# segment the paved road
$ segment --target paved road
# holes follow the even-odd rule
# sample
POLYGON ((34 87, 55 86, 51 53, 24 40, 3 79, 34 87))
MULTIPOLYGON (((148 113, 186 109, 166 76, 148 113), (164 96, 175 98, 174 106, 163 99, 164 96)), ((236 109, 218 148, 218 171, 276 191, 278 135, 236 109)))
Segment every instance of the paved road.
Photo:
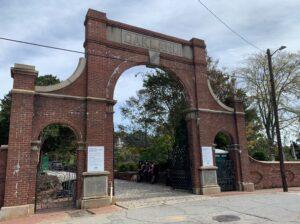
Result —
POLYGON ((116 186, 116 194, 119 199, 119 204, 123 207, 113 206, 86 211, 82 210, 73 210, 56 213, 40 214, 27 218, 1 223, 2 224, 103 224, 126 224, 171 223, 189 223, 210 224, 223 223, 220 221, 237 220, 225 223, 244 224, 258 224, 263 223, 269 224, 273 223, 280 224, 300 224, 300 188, 294 189, 291 188, 289 193, 284 193, 277 190, 256 191, 255 193, 234 193, 231 195, 222 194, 209 197, 190 194, 188 192, 176 191, 164 186, 127 182, 121 181, 117 181, 116 186))
POLYGON ((300 193, 261 193, 259 194, 248 194, 231 196, 217 197, 207 200, 189 202, 185 202, 174 204, 167 204, 149 207, 124 210, 121 210, 110 214, 92 215, 79 218, 73 218, 60 222, 56 220, 55 222, 48 221, 42 223, 47 224, 53 223, 58 224, 101 224, 131 224, 154 223, 192 223, 205 224, 222 223, 216 220, 220 215, 224 216, 223 220, 229 217, 240 219, 237 221, 224 223, 247 224, 258 224, 262 223, 267 224, 275 223, 280 224, 293 224, 300 223, 300 193))

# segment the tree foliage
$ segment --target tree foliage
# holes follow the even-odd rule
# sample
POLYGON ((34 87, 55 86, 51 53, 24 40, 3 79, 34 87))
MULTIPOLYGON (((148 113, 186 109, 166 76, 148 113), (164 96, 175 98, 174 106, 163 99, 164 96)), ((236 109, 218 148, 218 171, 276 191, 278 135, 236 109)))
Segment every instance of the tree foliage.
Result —
MULTIPOLYGON (((243 67, 239 68, 237 71, 243 78, 244 86, 251 102, 249 107, 256 111, 256 114, 259 121, 263 126, 264 133, 268 140, 269 147, 272 148, 275 141, 275 121, 270 96, 270 79, 267 60, 266 56, 263 54, 254 54, 247 59, 243 67)), ((297 84, 297 78, 300 74, 300 54, 286 53, 280 53, 272 56, 273 64, 273 70, 275 82, 276 98, 278 103, 280 123, 282 129, 289 127, 297 122, 297 116, 287 110, 287 105, 296 104, 296 101, 299 100, 300 94, 299 83, 297 84)))
POLYGON ((144 76, 143 88, 137 92, 137 96, 131 97, 121 108, 121 113, 124 118, 129 120, 131 130, 143 130, 146 135, 151 134, 166 133, 172 136, 174 135, 176 125, 183 115, 183 110, 187 107, 184 93, 181 84, 167 73, 159 69, 158 69, 153 73, 146 73, 144 76))
POLYGON ((77 138, 73 131, 69 127, 61 125, 54 124, 48 126, 44 129, 40 138, 42 142, 41 141, 42 154, 45 155, 45 154, 49 157, 50 161, 61 161, 65 165, 75 165, 76 157, 77 138))
MULTIPOLYGON (((184 120, 184 111, 187 107, 185 96, 181 84, 167 73, 157 68, 154 73, 148 73, 144 74, 143 88, 137 92, 136 96, 129 98, 121 108, 121 112, 124 119, 128 120, 128 125, 119 126, 119 131, 117 136, 122 138, 125 146, 121 149, 123 151, 138 152, 138 157, 134 159, 165 163, 169 159, 170 153, 174 147, 185 147, 186 141, 185 136, 179 133, 185 132, 186 124, 182 125, 182 120, 184 120)), ((119 157, 119 161, 127 162, 131 162, 130 160, 124 161, 124 157, 119 157)), ((117 149, 117 154, 126 154, 125 152, 119 153, 117 149)), ((127 155, 127 158, 133 159, 133 158, 127 155)))

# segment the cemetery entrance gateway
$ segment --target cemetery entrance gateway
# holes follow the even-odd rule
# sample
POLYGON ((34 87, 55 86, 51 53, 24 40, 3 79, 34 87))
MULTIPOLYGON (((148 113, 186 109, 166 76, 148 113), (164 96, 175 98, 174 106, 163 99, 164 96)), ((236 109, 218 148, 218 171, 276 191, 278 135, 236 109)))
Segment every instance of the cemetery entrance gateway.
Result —
MULTIPOLYGON (((224 105, 214 95, 207 77, 206 48, 204 41, 194 38, 189 41, 128 25, 108 19, 105 13, 89 9, 85 21, 85 40, 84 45, 86 54, 71 77, 59 84, 45 87, 35 86, 35 80, 38 74, 34 66, 15 64, 11 71, 14 82, 12 93, 12 112, 10 122, 10 131, 7 155, 7 165, 5 186, 4 205, 1 210, 1 217, 6 217, 15 214, 30 214, 34 212, 35 192, 36 174, 39 161, 40 147, 38 143, 39 132, 46 126, 55 123, 64 124, 72 128, 78 137, 77 158, 77 180, 76 205, 81 208, 83 200, 91 206, 97 206, 104 205, 95 200, 90 200, 83 195, 90 193, 89 185, 82 178, 98 179, 86 172, 87 162, 87 150, 89 146, 104 146, 104 171, 101 175, 101 186, 109 188, 109 184, 105 184, 106 174, 108 178, 107 183, 113 183, 113 109, 114 102, 113 95, 115 84, 123 71, 137 65, 157 66, 175 76, 182 84, 187 97, 189 108, 186 112, 186 118, 188 130, 188 147, 191 170, 192 187, 195 194, 205 194, 216 193, 220 191, 217 181, 215 162, 208 166, 203 166, 202 153, 202 147, 212 147, 215 135, 221 130, 225 130, 233 136, 234 143, 239 145, 234 162, 239 169, 236 175, 237 190, 253 190, 253 186, 250 182, 248 153, 245 147, 246 141, 243 105, 241 101, 235 100, 233 109, 224 105)), ((101 193, 106 194, 108 189, 104 189, 101 193)))

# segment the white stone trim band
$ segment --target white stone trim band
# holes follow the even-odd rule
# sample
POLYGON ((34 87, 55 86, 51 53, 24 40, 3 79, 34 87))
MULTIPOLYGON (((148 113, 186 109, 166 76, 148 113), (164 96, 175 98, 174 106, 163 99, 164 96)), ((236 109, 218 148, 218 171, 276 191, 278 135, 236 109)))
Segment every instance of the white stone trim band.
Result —
POLYGON ((234 112, 234 108, 227 106, 221 102, 218 98, 214 93, 210 83, 209 79, 207 79, 208 88, 210 93, 216 102, 224 109, 231 112, 234 112))
POLYGON ((203 112, 214 113, 229 114, 239 114, 243 115, 246 113, 242 112, 237 112, 231 111, 233 112, 229 111, 231 112, 227 111, 215 110, 202 108, 198 108, 198 111, 203 112))
POLYGON ((27 94, 41 96, 55 98, 67 99, 80 100, 90 100, 95 101, 104 102, 112 104, 114 104, 118 101, 114 100, 108 99, 107 98, 89 97, 76 96, 60 94, 46 93, 36 92, 31 90, 17 89, 12 89, 12 93, 27 94))
POLYGON ((50 92, 58 90, 66 87, 76 81, 80 76, 83 72, 85 68, 86 64, 86 59, 84 58, 80 58, 77 67, 74 72, 67 80, 63 81, 60 83, 54 85, 46 86, 35 86, 35 90, 38 92, 50 92))

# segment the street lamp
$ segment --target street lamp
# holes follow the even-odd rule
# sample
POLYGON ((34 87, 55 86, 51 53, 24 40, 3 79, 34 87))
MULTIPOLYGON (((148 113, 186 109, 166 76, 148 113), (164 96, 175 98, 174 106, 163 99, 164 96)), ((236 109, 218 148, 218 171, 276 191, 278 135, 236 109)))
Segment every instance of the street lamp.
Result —
POLYGON ((282 46, 276 50, 272 55, 269 48, 268 50, 267 48, 267 54, 270 77, 271 93, 271 98, 273 109, 275 121, 276 130, 277 142, 279 154, 280 164, 280 172, 281 174, 283 191, 287 193, 288 189, 285 172, 284 156, 282 146, 280 131, 278 115, 278 105, 277 105, 275 89, 274 78, 272 66, 272 59, 271 57, 278 51, 280 51, 286 48, 286 46, 282 46))

